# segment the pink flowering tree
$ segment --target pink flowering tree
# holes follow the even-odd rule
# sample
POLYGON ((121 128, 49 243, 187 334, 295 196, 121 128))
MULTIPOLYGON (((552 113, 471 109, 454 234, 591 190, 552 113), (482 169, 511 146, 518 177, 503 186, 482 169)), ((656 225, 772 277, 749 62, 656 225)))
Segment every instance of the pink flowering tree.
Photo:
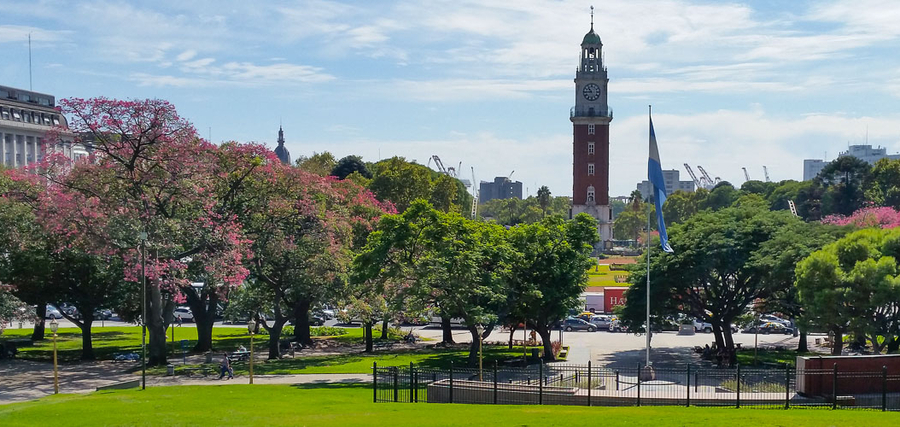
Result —
POLYGON ((856 211, 850 216, 833 215, 823 218, 821 222, 825 224, 837 225, 841 226, 850 225, 860 228, 874 228, 891 229, 900 226, 900 212, 890 207, 866 207, 856 211))
POLYGON ((248 209, 241 215, 244 226, 253 242, 252 251, 253 256, 252 267, 253 284, 268 303, 256 310, 256 316, 269 334, 269 358, 279 358, 278 345, 282 329, 288 320, 294 319, 296 340, 305 344, 312 344, 309 328, 310 310, 319 304, 342 297, 346 290, 348 270, 355 243, 365 242, 365 235, 374 227, 374 223, 383 213, 392 211, 391 207, 378 202, 368 191, 349 181, 339 181, 331 177, 321 177, 298 168, 278 166, 271 182, 255 182, 253 190, 242 194, 248 209), (271 324, 259 315, 259 311, 268 311, 273 320, 271 324))
POLYGON ((51 154, 41 168, 47 180, 52 202, 42 205, 49 230, 67 245, 76 245, 99 256, 118 256, 123 260, 126 279, 137 289, 141 289, 141 235, 145 233, 146 321, 150 334, 149 361, 152 366, 166 362, 166 328, 171 323, 175 303, 185 301, 184 290, 202 269, 201 278, 225 289, 238 285, 248 274, 242 263, 249 244, 234 213, 234 195, 255 169, 267 162, 263 157, 240 166, 223 161, 223 157, 236 161, 235 156, 222 155, 222 149, 200 138, 191 124, 178 116, 174 106, 162 100, 123 101, 98 98, 94 99, 66 99, 61 101, 62 112, 71 118, 69 125, 79 141, 93 148, 89 161, 71 165, 51 154))

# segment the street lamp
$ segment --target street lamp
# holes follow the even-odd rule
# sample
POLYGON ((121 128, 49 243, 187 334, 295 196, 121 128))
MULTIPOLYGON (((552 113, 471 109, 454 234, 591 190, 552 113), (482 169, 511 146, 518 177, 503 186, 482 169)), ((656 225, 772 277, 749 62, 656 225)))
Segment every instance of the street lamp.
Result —
POLYGON ((250 347, 249 352, 250 350, 249 359, 249 385, 254 383, 253 379, 254 379, 253 373, 254 357, 253 352, 254 344, 253 346, 254 328, 254 322, 248 322, 248 331, 250 335, 250 347))
POLYGON ((484 327, 479 323, 476 327, 476 331, 478 335, 479 343, 479 381, 483 381, 483 373, 482 369, 483 363, 483 354, 482 350, 483 342, 483 337, 484 327))
POLYGON ((139 236, 141 241, 141 286, 142 290, 141 309, 142 337, 142 390, 146 389, 146 343, 147 325, 146 321, 147 317, 146 304, 146 297, 147 293, 146 284, 145 257, 145 249, 148 236, 147 231, 142 231, 139 236))
POLYGON ((57 333, 59 324, 55 318, 53 318, 50 323, 50 328, 53 335, 53 358, 54 380, 54 394, 58 394, 59 392, 58 372, 57 355, 57 333))
POLYGON ((756 315, 754 333, 755 331, 754 342, 754 365, 758 365, 757 353, 758 355, 758 337, 760 325, 760 315, 758 312, 756 315))

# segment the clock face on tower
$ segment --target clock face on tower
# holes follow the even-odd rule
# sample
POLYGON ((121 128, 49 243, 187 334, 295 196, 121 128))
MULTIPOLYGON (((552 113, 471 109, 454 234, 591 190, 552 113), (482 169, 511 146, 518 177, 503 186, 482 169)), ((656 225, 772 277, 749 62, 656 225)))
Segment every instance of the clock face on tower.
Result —
POLYGON ((596 84, 590 83, 583 87, 583 97, 589 101, 593 101, 597 100, 600 96, 600 87, 596 84))

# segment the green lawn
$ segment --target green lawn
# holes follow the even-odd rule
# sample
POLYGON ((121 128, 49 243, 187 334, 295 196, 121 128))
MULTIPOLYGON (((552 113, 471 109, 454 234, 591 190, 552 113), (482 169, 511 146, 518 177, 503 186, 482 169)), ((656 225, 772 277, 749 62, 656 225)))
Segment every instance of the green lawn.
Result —
POLYGON ((133 390, 99 392, 88 395, 59 395, 28 402, 0 406, 0 426, 29 426, 55 424, 70 426, 122 425, 137 426, 196 426, 200 425, 235 426, 289 425, 294 426, 347 426, 381 425, 394 427, 411 426, 566 426, 601 425, 605 427, 626 426, 794 426, 892 426, 900 422, 900 414, 849 410, 801 410, 658 407, 600 407, 532 406, 383 403, 373 404, 370 385, 224 385, 219 386, 169 387, 149 388, 145 391, 133 390))
POLYGON ((752 348, 745 348, 737 353, 738 364, 749 367, 754 366, 754 361, 762 365, 782 365, 786 364, 790 366, 794 366, 796 362, 796 356, 821 355, 818 353, 809 352, 805 353, 798 353, 794 350, 758 350, 757 358, 754 358, 754 352, 752 348))
MULTIPOLYGON (((424 367, 449 368, 451 362, 456 366, 466 366, 468 349, 426 349, 414 351, 398 351, 380 350, 371 355, 358 353, 327 356, 298 357, 294 359, 287 358, 254 364, 254 374, 310 374, 331 373, 336 374, 353 373, 371 373, 374 361, 380 366, 407 366, 411 363, 424 367)), ((484 346, 484 366, 493 366, 494 362, 522 356, 522 347, 515 347, 512 351, 503 346, 484 346)), ((245 375, 250 370, 247 363, 238 362, 233 365, 236 373, 245 375)), ((153 374, 161 375, 165 373, 165 368, 156 368, 149 371, 153 374)), ((179 365, 176 369, 176 374, 180 374, 183 367, 179 365)), ((217 359, 209 367, 214 368, 219 365, 217 359)), ((186 367, 194 367, 200 365, 189 365, 186 367)))
POLYGON ((588 282, 587 286, 595 287, 606 286, 629 286, 629 284, 620 282, 616 282, 616 277, 627 277, 629 272, 618 270, 614 271, 610 270, 609 265, 603 264, 589 268, 587 272, 588 274, 588 282))
MULTIPOLYGON (((137 326, 129 327, 94 327, 92 344, 97 359, 104 360, 112 359, 116 353, 140 352, 141 338, 141 328, 137 326)), ((77 328, 60 328, 57 334, 58 356, 61 361, 74 361, 80 359, 82 346, 81 330, 77 328)), ((249 336, 245 328, 219 327, 213 329, 213 349, 231 351, 241 345, 249 346, 249 336)), ((48 334, 47 339, 30 346, 19 346, 19 358, 35 360, 49 360, 52 356, 52 340, 48 334)), ((174 356, 181 356, 181 340, 188 340, 186 347, 189 353, 197 342, 197 332, 195 327, 174 327, 174 344, 170 344, 170 349, 174 348, 174 356)), ((314 339, 330 338, 345 344, 359 344, 363 342, 363 328, 346 328, 347 334, 335 337, 315 337, 314 339)), ((32 329, 6 329, 0 340, 30 338, 32 329)), ((254 339, 257 350, 267 351, 268 335, 259 335, 254 339)), ((390 336, 393 340, 401 338, 393 332, 390 336)), ((172 333, 170 328, 167 341, 172 341, 172 333)), ((375 336, 380 336, 380 330, 375 336)))

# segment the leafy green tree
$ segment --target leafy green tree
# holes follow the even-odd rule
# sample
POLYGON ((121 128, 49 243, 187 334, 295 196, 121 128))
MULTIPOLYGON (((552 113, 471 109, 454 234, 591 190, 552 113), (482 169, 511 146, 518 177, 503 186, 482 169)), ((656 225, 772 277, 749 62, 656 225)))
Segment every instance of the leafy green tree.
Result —
POLYGON ((800 182, 792 180, 786 180, 778 183, 766 197, 772 210, 789 210, 789 206, 788 201, 794 201, 800 217, 808 220, 811 206, 808 200, 805 196, 811 194, 810 190, 814 185, 813 181, 804 181, 800 182))
POLYGON ((797 264, 813 252, 838 239, 845 233, 845 228, 821 225, 817 223, 796 222, 787 225, 776 232, 771 239, 763 243, 752 256, 751 263, 757 268, 765 272, 761 279, 768 292, 758 304, 762 312, 781 313, 800 327, 800 340, 797 352, 808 352, 806 339, 807 326, 799 320, 804 316, 804 307, 799 298, 798 289, 795 285, 797 264))
POLYGON ((303 156, 298 157, 295 163, 297 167, 308 172, 324 177, 330 175, 336 166, 337 162, 332 153, 326 151, 322 153, 315 153, 311 156, 307 157, 303 156))
POLYGON ((358 173, 366 178, 371 179, 372 175, 360 156, 349 155, 339 160, 331 172, 331 175, 343 180, 349 175, 353 173, 358 173))
POLYGON ((639 211, 627 210, 618 215, 613 224, 613 234, 617 239, 637 241, 640 236, 641 231, 646 227, 647 217, 645 213, 639 211))
POLYGON ((876 352, 880 352, 888 344, 897 349, 900 331, 900 313, 897 309, 900 304, 900 282, 896 279, 900 271, 897 260, 900 256, 900 229, 866 229, 854 232, 812 254, 797 265, 797 283, 800 299, 806 309, 806 320, 810 323, 830 330, 834 335, 832 354, 839 355, 841 351, 843 334, 850 332, 858 339, 866 338, 876 352))
POLYGON ((668 225, 684 222, 685 221, 700 211, 709 192, 702 188, 692 192, 676 191, 666 199, 663 209, 664 217, 668 225))
POLYGON ((728 181, 722 181, 711 190, 701 206, 704 209, 718 210, 731 206, 737 199, 741 195, 739 191, 734 188, 728 181))
POLYGON ((870 180, 865 191, 865 199, 879 206, 888 206, 896 209, 900 209, 900 159, 894 160, 884 158, 876 162, 872 169, 870 180))
POLYGON ((866 162, 853 156, 840 156, 825 167, 814 180, 815 184, 825 188, 821 198, 822 208, 822 215, 838 214, 848 216, 863 206, 865 201, 865 188, 870 178, 872 170, 871 166, 866 162))
MULTIPOLYGON (((750 262, 755 252, 781 228, 800 220, 785 212, 774 212, 754 206, 725 208, 718 211, 706 211, 698 213, 683 223, 674 225, 669 236, 674 253, 661 253, 658 244, 651 244, 651 294, 653 315, 685 313, 711 323, 717 344, 722 348, 734 349, 730 325, 754 300, 768 293, 765 282, 761 280, 765 272, 750 262)), ((627 302, 621 317, 634 331, 641 330, 645 314, 646 294, 646 260, 638 262, 629 276, 630 287, 627 294, 627 302)))
POLYGON ((745 193, 751 193, 761 195, 762 197, 766 197, 776 188, 777 184, 769 182, 765 182, 757 180, 751 180, 743 183, 741 186, 740 190, 745 193))
POLYGON ((478 213, 482 218, 491 219, 500 225, 511 226, 524 223, 528 224, 540 221, 545 216, 557 216, 561 218, 567 218, 569 209, 569 199, 565 197, 551 197, 546 210, 541 210, 539 198, 533 196, 526 199, 494 199, 480 205, 478 213))
POLYGON ((430 200, 432 192, 431 181, 432 171, 424 166, 408 162, 403 157, 394 157, 389 159, 378 162, 374 165, 374 176, 369 188, 379 200, 392 202, 399 212, 404 212, 416 199, 430 200))
POLYGON ((544 359, 548 361, 556 360, 552 350, 550 332, 553 324, 565 317, 569 310, 579 306, 581 294, 587 282, 587 271, 595 262, 591 255, 595 243, 599 241, 595 219, 584 213, 576 215, 573 220, 565 221, 557 217, 550 217, 538 223, 519 225, 510 229, 508 235, 509 243, 517 251, 510 271, 509 290, 512 318, 527 320, 541 336, 544 347, 544 359))

